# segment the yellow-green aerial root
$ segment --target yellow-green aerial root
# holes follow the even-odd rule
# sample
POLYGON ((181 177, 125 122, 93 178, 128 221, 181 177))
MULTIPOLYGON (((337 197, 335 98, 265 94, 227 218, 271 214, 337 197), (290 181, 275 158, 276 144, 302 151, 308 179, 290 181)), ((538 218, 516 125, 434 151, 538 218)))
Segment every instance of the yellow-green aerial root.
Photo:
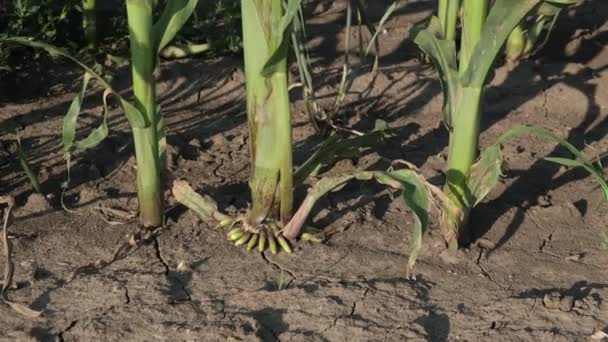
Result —
POLYGON ((268 234, 268 238, 269 248, 272 254, 276 255, 278 252, 278 248, 273 234, 268 234))
MULTIPOLYGON (((278 254, 279 248, 287 253, 292 253, 292 249, 287 239, 283 237, 279 226, 275 223, 263 223, 256 227, 251 226, 241 219, 236 219, 229 222, 227 221, 220 225, 231 229, 226 235, 228 240, 233 242, 237 246, 245 246, 248 252, 256 248, 261 253, 269 249, 272 254, 278 254)), ((311 227, 311 230, 305 232, 307 241, 319 242, 322 240, 316 235, 320 231, 311 227)))
POLYGON ((246 233, 242 236, 242 237, 235 242, 235 246, 240 246, 244 244, 250 239, 251 235, 252 234, 246 233))
POLYGON ((249 242, 247 245, 247 251, 251 251, 256 245, 258 242, 258 238, 259 234, 254 234, 249 241, 249 242))
POLYGON ((301 240, 306 241, 317 243, 321 243, 322 242, 322 238, 320 236, 321 230, 317 228, 310 226, 304 226, 302 230, 302 233, 300 237, 301 240))
POLYGON ((266 244, 267 238, 266 232, 262 231, 260 234, 258 245, 258 251, 262 253, 264 252, 266 248, 266 244))

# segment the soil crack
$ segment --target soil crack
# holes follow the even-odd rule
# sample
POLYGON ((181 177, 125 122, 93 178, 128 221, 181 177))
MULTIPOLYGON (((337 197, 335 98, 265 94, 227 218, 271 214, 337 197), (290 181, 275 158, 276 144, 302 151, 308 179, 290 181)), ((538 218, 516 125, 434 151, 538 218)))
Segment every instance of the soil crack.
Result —
POLYGON ((224 165, 224 160, 220 158, 219 161, 218 165, 212 170, 212 174, 216 177, 220 179, 220 183, 222 183, 224 182, 226 178, 218 173, 219 169, 224 165))
POLYGON ((124 286, 125 303, 125 304, 129 304, 131 301, 129 294, 129 291, 127 286, 125 284, 124 286))
POLYGON ((160 245, 157 237, 155 236, 154 235, 153 243, 155 250, 155 254, 160 263, 162 264, 165 270, 164 272, 166 276, 168 276, 170 271, 170 269, 167 263, 163 257, 160 249, 160 245))
POLYGON ((503 290, 509 292, 510 288, 505 287, 504 285, 493 279, 491 275, 485 268, 482 264, 482 259, 486 250, 484 249, 480 249, 479 255, 476 259, 475 263, 478 267, 480 270, 482 275, 491 282, 493 283, 503 290))
POLYGON ((167 280, 171 288, 177 289, 185 294, 185 298, 178 301, 178 302, 191 301, 192 299, 190 293, 187 288, 187 284, 183 282, 180 278, 171 272, 169 265, 166 260, 162 255, 160 244, 156 235, 153 240, 153 244, 155 249, 155 254, 157 258, 164 268, 164 273, 167 280))
POLYGON ((279 270, 279 271, 288 273, 293 279, 294 280, 298 278, 298 277, 295 272, 286 268, 282 266, 278 263, 268 258, 265 253, 260 253, 261 256, 263 260, 265 260, 268 264, 272 265, 275 269, 279 270))
POLYGON ((64 334, 68 332, 75 327, 79 320, 74 320, 64 329, 58 333, 57 337, 58 341, 63 342, 65 341, 64 334))

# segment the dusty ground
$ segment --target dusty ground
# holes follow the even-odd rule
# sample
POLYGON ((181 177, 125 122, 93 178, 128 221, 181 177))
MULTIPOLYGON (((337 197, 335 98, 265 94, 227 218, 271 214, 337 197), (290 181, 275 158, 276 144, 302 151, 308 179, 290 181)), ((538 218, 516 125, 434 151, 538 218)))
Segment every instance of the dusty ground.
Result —
MULTIPOLYGON (((608 331, 608 251, 602 244, 608 231, 606 206, 597 207, 602 195, 591 178, 581 171, 557 167, 539 158, 565 153, 550 142, 532 137, 520 137, 503 147, 508 163, 502 183, 474 213, 471 224, 478 240, 455 255, 446 254, 434 219, 412 281, 404 278, 411 218, 399 201, 392 202, 386 190, 367 183, 356 183, 320 202, 312 223, 332 233, 324 244, 298 244, 293 255, 248 253, 229 244, 222 234, 179 207, 169 209, 167 227, 152 241, 98 272, 87 272, 69 281, 75 268, 109 255, 125 236, 138 230, 136 222, 114 226, 103 220, 98 207, 127 210, 136 208, 132 146, 123 115, 112 115, 112 136, 94 150, 76 155, 66 204, 74 212, 66 212, 58 205, 59 186, 66 176, 60 141, 61 120, 78 84, 76 74, 57 68, 64 82, 36 83, 36 75, 25 76, 18 82, 4 80, 0 109, 0 192, 16 194, 20 206, 11 233, 15 256, 17 289, 9 292, 11 298, 45 312, 39 320, 27 320, 0 306, 0 336, 3 340, 118 341, 222 341, 226 340, 267 341, 392 341, 419 340, 584 341, 599 330, 608 331), (39 171, 50 204, 35 195, 12 157, 8 133, 18 129, 31 164, 39 171)), ((487 91, 481 143, 485 147, 509 127, 521 124, 540 125, 556 132, 591 154, 608 152, 608 87, 608 5, 598 0, 566 17, 541 57, 515 67, 511 73, 501 66, 487 91)), ((172 62, 161 64, 159 93, 170 130, 169 141, 175 149, 173 168, 175 176, 187 179, 201 191, 211 194, 228 212, 246 207, 248 165, 242 66, 238 59, 228 57, 216 60, 172 62)), ((361 131, 371 128, 376 118, 382 118, 399 132, 383 147, 337 164, 331 172, 341 172, 355 168, 386 169, 388 159, 406 159, 420 166, 427 177, 438 184, 442 181, 448 135, 438 119, 441 105, 440 88, 433 70, 413 59, 417 50, 406 40, 409 27, 427 17, 434 5, 428 1, 405 3, 387 25, 379 73, 371 74, 368 67, 356 67, 346 106, 340 113, 346 124, 361 131)), ((325 103, 332 103, 341 67, 343 5, 324 2, 309 9, 316 14, 310 24, 311 46, 317 69, 316 83, 325 103)), ((303 112, 297 89, 293 91, 297 162, 302 162, 319 141, 303 112)), ((82 133, 99 121, 99 93, 87 97, 82 133)), ((378 16, 389 1, 376 1, 372 12, 378 16)), ((117 80, 124 88, 128 83, 128 71, 122 70, 117 80)))

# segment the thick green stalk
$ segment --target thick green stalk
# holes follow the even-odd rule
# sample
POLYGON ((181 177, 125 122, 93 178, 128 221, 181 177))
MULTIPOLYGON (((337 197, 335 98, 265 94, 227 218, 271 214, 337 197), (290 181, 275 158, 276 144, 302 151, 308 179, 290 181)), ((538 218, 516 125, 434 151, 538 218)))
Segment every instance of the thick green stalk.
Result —
POLYGON ((462 8, 463 6, 462 37, 460 51, 460 74, 464 73, 470 62, 471 56, 475 47, 480 39, 487 14, 488 8, 488 0, 463 0, 462 8))
POLYGON ((446 30, 445 29, 447 26, 448 0, 439 0, 438 3, 438 9, 437 14, 440 24, 441 24, 442 36, 445 37, 446 30))
POLYGON ((460 205, 466 205, 469 201, 469 194, 467 193, 465 183, 467 175, 477 156, 478 139, 480 128, 482 88, 466 88, 461 88, 460 102, 455 113, 457 120, 454 121, 449 143, 448 168, 447 180, 448 186, 448 190, 455 195, 460 205))
POLYGON ((252 195, 252 207, 248 219, 250 224, 258 224, 270 215, 277 216, 274 209, 279 209, 279 215, 282 222, 286 223, 291 216, 293 204, 293 175, 291 135, 291 118, 289 104, 287 77, 287 46, 280 47, 280 61, 271 75, 266 77, 262 73, 264 67, 275 47, 272 37, 283 12, 282 0, 241 0, 245 65, 248 121, 250 134, 250 148, 252 167, 252 172, 249 183, 252 195))
MULTIPOLYGON (((461 87, 459 89, 458 99, 453 116, 453 129, 450 135, 448 158, 448 167, 446 191, 459 207, 459 213, 448 213, 443 227, 448 226, 457 233, 457 237, 462 241, 467 241, 469 233, 465 231, 469 212, 473 204, 467 185, 467 176, 477 156, 478 142, 480 130, 481 108, 481 103, 483 91, 481 87, 461 87)), ((462 37, 460 55, 459 74, 463 75, 471 62, 471 56, 474 49, 480 39, 487 13, 487 2, 478 0, 463 0, 463 10, 462 37)), ((457 241, 449 241, 452 248, 457 246, 457 241)))
MULTIPOLYGON (((457 234, 456 237, 461 241, 468 241, 469 235, 466 230, 469 212, 472 207, 472 198, 467 186, 467 176, 477 156, 478 143, 480 128, 481 104, 483 89, 462 87, 461 91, 460 102, 455 113, 456 119, 453 123, 453 130, 450 136, 448 158, 448 166, 446 192, 460 211, 447 213, 448 217, 445 217, 443 225, 446 230, 450 230, 457 234)), ((451 247, 458 247, 457 240, 449 241, 451 247)))
POLYGON ((83 27, 85 34, 86 40, 89 47, 95 47, 97 43, 97 31, 96 0, 83 0, 83 27))
MULTIPOLYGON (((454 41, 456 37, 456 30, 459 11, 460 10, 461 0, 448 0, 446 17, 445 18, 445 26, 442 25, 443 30, 444 34, 444 39, 454 41)), ((480 1, 486 1, 484 0, 477 0, 480 1)))
POLYGON ((152 28, 153 22, 153 0, 126 0, 130 39, 130 46, 132 69, 133 91, 136 108, 144 115, 148 124, 146 128, 133 128, 137 166, 137 178, 140 216, 144 226, 153 227, 162 225, 164 213, 163 205, 161 172, 162 164, 160 160, 157 127, 159 120, 157 109, 154 76, 154 71, 156 59, 156 54, 152 28))

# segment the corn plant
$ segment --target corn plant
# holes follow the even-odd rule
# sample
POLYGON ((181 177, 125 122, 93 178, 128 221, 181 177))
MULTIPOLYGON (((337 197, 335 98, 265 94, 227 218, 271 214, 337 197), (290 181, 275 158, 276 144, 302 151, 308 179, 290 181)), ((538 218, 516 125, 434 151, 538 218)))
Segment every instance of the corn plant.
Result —
POLYGON ((68 165, 68 181, 71 154, 76 150, 85 150, 96 146, 109 134, 107 118, 107 98, 111 95, 116 98, 126 115, 132 129, 137 165, 137 179, 140 217, 142 225, 148 227, 156 227, 162 225, 164 220, 163 187, 162 177, 164 172, 165 129, 163 118, 156 97, 154 74, 160 52, 173 38, 189 18, 197 4, 197 0, 179 0, 169 1, 157 21, 153 22, 153 11, 156 1, 152 0, 126 0, 126 4, 130 37, 132 80, 134 100, 130 102, 113 89, 109 82, 96 72, 62 50, 47 44, 33 41, 26 38, 12 38, 0 39, 0 42, 16 43, 45 50, 51 54, 65 57, 78 65, 85 70, 82 89, 72 102, 64 119, 63 134, 63 142, 65 155, 68 165), (103 99, 104 112, 101 125, 92 131, 87 137, 80 141, 75 141, 76 124, 90 79, 94 79, 104 88, 103 99))
MULTIPOLYGON (((483 88, 496 58, 511 33, 527 16, 541 13, 548 8, 557 8, 578 2, 574 0, 494 0, 487 16, 489 1, 464 0, 461 5, 459 0, 441 0, 439 10, 439 18, 433 17, 425 29, 413 28, 412 33, 414 40, 423 51, 431 57, 439 72, 444 95, 443 119, 449 130, 448 167, 445 190, 451 203, 445 205, 442 217, 442 232, 450 247, 457 248, 459 240, 466 243, 470 234, 467 227, 470 210, 486 196, 498 180, 502 160, 498 145, 494 145, 476 161, 482 109, 483 88), (457 14, 462 10, 460 48, 457 55, 454 30, 457 14)), ((528 130, 563 144, 563 140, 556 140, 556 136, 545 130, 532 128, 528 130)), ((521 133, 527 130, 514 130, 521 133)))
POLYGON ((176 179, 172 189, 176 200, 194 211, 205 220, 218 222, 221 227, 230 227, 227 236, 236 245, 263 252, 268 248, 273 255, 280 249, 288 253, 292 252, 291 244, 299 237, 304 240, 320 242, 319 230, 305 225, 308 216, 319 198, 331 191, 337 191, 353 180, 373 180, 403 192, 401 197, 414 214, 414 237, 407 270, 412 268, 422 245, 422 235, 428 223, 428 212, 431 199, 432 187, 413 169, 378 171, 357 171, 336 177, 321 177, 308 191, 307 195, 294 214, 294 187, 299 185, 307 178, 318 174, 319 170, 341 156, 356 155, 361 149, 377 143, 389 132, 380 121, 375 130, 362 136, 342 138, 335 134, 330 136, 310 158, 298 168, 294 169, 292 157, 291 119, 288 94, 287 63, 287 54, 291 25, 300 5, 301 0, 290 0, 284 7, 281 0, 242 0, 243 29, 248 122, 250 137, 251 176, 249 180, 252 202, 250 209, 243 215, 233 217, 220 212, 216 203, 211 197, 197 194, 187 182, 176 179))

